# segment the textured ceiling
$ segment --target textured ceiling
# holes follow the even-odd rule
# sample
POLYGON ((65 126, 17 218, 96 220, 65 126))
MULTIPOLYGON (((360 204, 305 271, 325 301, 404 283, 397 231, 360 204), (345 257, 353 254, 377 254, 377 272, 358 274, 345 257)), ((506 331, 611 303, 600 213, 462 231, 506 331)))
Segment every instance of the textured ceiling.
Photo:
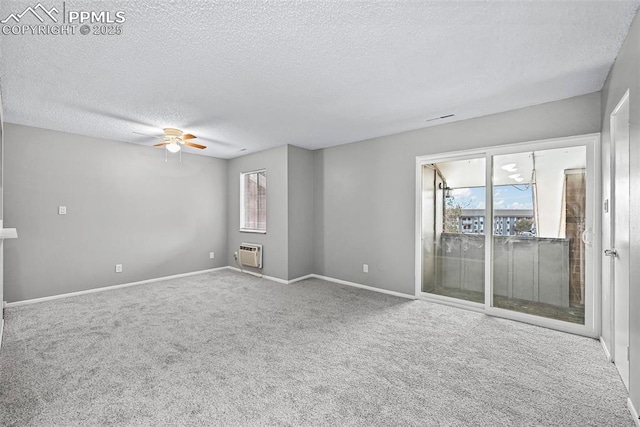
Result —
MULTIPOLYGON (((305 1, 253 2, 235 1, 65 1, 66 11, 124 11, 123 35, 80 35, 78 27, 74 35, 0 35, 0 77, 6 121, 10 122, 123 141, 151 145, 155 140, 134 133, 160 134, 163 127, 177 127, 200 136, 197 141, 209 147, 200 154, 226 158, 285 144, 315 149, 561 99, 600 90, 628 30, 640 1, 473 1, 305 1), (456 117, 430 122, 426 119, 449 114, 456 117)), ((0 1, 0 21, 38 2, 0 1)), ((41 1, 44 7, 62 9, 62 1, 41 1)), ((23 15, 20 24, 39 24, 32 14, 23 15)))

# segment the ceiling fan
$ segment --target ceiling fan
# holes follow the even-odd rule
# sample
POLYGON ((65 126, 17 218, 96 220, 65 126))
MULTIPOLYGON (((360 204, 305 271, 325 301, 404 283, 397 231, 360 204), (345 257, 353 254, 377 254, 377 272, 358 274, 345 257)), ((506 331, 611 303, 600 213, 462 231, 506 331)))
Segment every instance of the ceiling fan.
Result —
POLYGON ((164 141, 153 145, 156 147, 166 147, 167 151, 174 153, 180 151, 182 145, 193 147, 199 149, 204 149, 208 147, 190 141, 197 138, 195 135, 188 133, 184 133, 180 129, 172 128, 163 128, 164 136, 160 138, 164 141))

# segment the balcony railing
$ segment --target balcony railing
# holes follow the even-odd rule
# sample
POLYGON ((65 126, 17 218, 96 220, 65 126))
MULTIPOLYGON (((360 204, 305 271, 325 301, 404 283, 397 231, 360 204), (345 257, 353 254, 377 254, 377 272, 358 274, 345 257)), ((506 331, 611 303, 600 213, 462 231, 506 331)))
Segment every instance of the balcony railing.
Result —
MULTIPOLYGON (((495 295, 518 299, 545 303, 563 307, 569 307, 569 251, 570 239, 508 236, 494 236, 493 261, 493 290, 495 295)), ((485 236, 477 234, 441 233, 440 246, 436 251, 436 281, 439 286, 464 290, 483 292, 484 288, 485 259, 485 236)))

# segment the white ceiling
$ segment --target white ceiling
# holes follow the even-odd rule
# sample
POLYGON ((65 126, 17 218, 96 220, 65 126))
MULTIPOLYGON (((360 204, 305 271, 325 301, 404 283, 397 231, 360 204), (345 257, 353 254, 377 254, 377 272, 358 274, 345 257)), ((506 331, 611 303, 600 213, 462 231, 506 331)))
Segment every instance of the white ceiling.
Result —
MULTIPOLYGON (((640 1, 459 1, 359 1, 328 0, 299 2, 163 1, 66 1, 66 10, 125 11, 122 35, 103 36, 1 35, 0 81, 6 121, 15 123, 148 145, 157 141, 134 133, 160 134, 163 127, 176 127, 195 134, 208 148, 199 154, 230 158, 284 144, 316 149, 561 99, 600 90, 631 23, 640 1), (428 123, 426 119, 454 113, 456 117, 428 123)), ((25 9, 28 1, 0 1, 0 20, 25 9)), ((44 6, 62 8, 62 1, 43 1, 44 6)), ((37 24, 33 17, 25 16, 23 23, 37 24)))

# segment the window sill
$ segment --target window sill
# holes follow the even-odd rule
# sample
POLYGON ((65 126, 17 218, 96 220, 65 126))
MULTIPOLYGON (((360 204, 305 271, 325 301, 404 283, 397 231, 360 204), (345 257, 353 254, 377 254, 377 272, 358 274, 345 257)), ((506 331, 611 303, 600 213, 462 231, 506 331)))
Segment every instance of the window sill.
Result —
POLYGON ((243 229, 239 229, 239 232, 248 233, 262 234, 266 234, 266 230, 261 230, 243 229))

